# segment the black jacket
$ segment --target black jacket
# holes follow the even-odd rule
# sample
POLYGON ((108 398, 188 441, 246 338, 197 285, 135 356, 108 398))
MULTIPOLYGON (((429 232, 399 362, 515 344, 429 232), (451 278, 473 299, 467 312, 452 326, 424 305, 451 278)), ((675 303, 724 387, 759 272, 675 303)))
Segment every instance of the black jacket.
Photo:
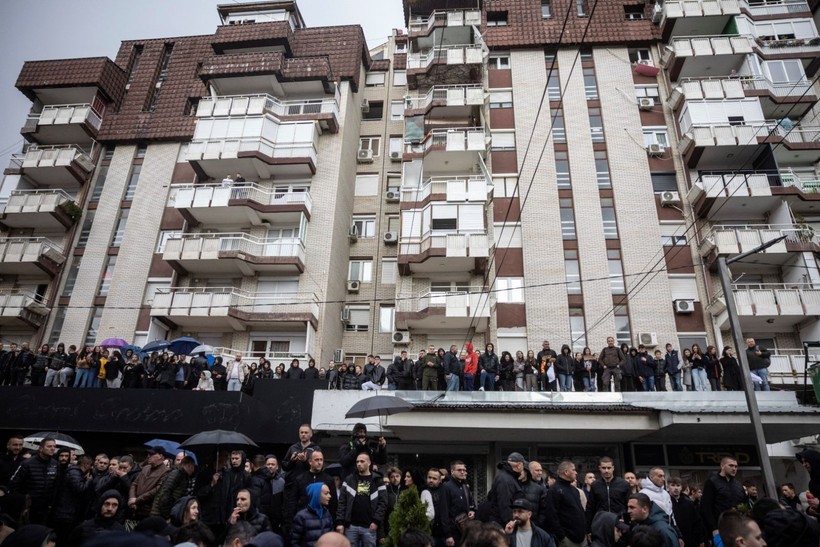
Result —
POLYGON ((601 511, 606 511, 621 516, 626 512, 628 499, 631 493, 629 485, 625 480, 619 477, 615 476, 608 484, 601 477, 593 482, 587 499, 586 510, 587 526, 590 527, 595 514, 601 511))
POLYGON ((744 502, 746 498, 744 490, 741 483, 733 478, 729 479, 721 476, 717 473, 713 473, 704 484, 701 502, 701 508, 704 524, 708 533, 717 528, 718 517, 721 513, 738 505, 744 502))
POLYGON ((575 365, 570 346, 565 344, 561 349, 561 353, 557 358, 555 365, 555 372, 561 374, 570 375, 573 373, 575 365))
POLYGON ((175 503, 186 494, 190 477, 183 469, 178 468, 169 472, 164 479, 162 485, 154 498, 151 510, 151 514, 160 516, 166 519, 170 516, 171 510, 175 503))
POLYGON ((568 537, 571 541, 578 543, 582 542, 586 533, 586 521, 579 491, 569 482, 559 477, 547 493, 548 507, 546 522, 547 530, 560 542, 564 537, 568 537))
POLYGON ((488 374, 498 374, 499 368, 499 358, 494 352, 490 353, 486 352, 481 354, 479 358, 478 369, 479 373, 486 370, 488 374))
POLYGON ((488 498, 491 502, 490 513, 490 519, 504 527, 512 518, 511 502, 522 495, 522 488, 517 476, 512 470, 509 463, 505 461, 497 465, 498 471, 495 476, 488 498))
POLYGON ((303 447, 299 441, 290 446, 281 462, 281 468, 289 474, 289 480, 302 473, 306 472, 309 468, 308 460, 312 452, 321 450, 318 444, 311 442, 307 447, 303 447), (294 455, 301 453, 305 452, 306 457, 304 462, 300 461, 296 461, 292 459, 294 455))
POLYGON ((247 512, 240 514, 237 522, 244 521, 250 524, 255 529, 256 535, 271 529, 270 525, 270 521, 268 517, 256 509, 252 506, 247 512))
POLYGON ((719 360, 723 370, 723 384, 727 389, 735 391, 740 391, 743 389, 742 378, 742 373, 740 367, 736 358, 725 356, 719 360))
MULTIPOLYGON (((307 492, 307 487, 311 484, 317 482, 321 482, 329 487, 330 491, 334 493, 336 489, 333 477, 324 471, 316 474, 309 471, 300 475, 293 480, 293 487, 288 490, 287 495, 287 509, 288 521, 290 521, 299 511, 308 507, 309 498, 307 492)), ((328 507, 334 519, 337 513, 338 503, 337 495, 333 494, 329 502, 328 507)))
POLYGON ((356 438, 351 437, 350 441, 340 446, 339 451, 339 463, 342 467, 342 476, 347 476, 355 473, 356 469, 355 464, 358 454, 362 453, 366 453, 370 455, 372 464, 383 465, 387 463, 387 453, 386 448, 379 445, 377 441, 368 439, 364 444, 359 444, 356 438))
POLYGON ((44 510, 52 505, 58 474, 58 464, 55 458, 42 459, 38 453, 22 463, 12 477, 9 484, 11 492, 17 492, 29 495, 33 506, 37 505, 44 510))
POLYGON ((705 541, 707 537, 701 517, 693 501, 683 493, 678 499, 672 497, 673 509, 673 513, 678 530, 684 542, 684 547, 696 547, 705 541))
MULTIPOLYGON (((357 488, 359 479, 359 475, 355 473, 348 476, 342 484, 335 521, 337 525, 349 526, 352 519, 354 500, 357 494, 357 488)), ((373 523, 380 524, 384 519, 386 514, 387 502, 386 486, 385 485, 382 476, 374 473, 370 475, 370 516, 373 523)))
POLYGON ((459 538, 459 531, 456 522, 456 517, 475 510, 475 500, 468 484, 464 483, 463 484, 454 479, 449 479, 440 487, 440 494, 442 514, 440 520, 442 531, 445 538, 451 537, 455 538, 459 538))
POLYGON ((55 522, 73 523, 75 524, 85 517, 85 512, 90 504, 94 481, 88 478, 78 466, 70 466, 57 492, 52 512, 52 517, 55 522))
POLYGON ((84 545, 90 539, 100 534, 112 532, 124 532, 125 528, 119 521, 124 509, 125 501, 115 490, 111 490, 105 492, 99 496, 95 503, 94 510, 94 517, 81 523, 79 526, 74 529, 67 543, 71 547, 84 545), (117 513, 114 517, 108 518, 104 518, 100 515, 100 511, 103 501, 113 497, 119 501, 119 505, 117 513))
MULTIPOLYGON (((208 524, 226 524, 233 511, 237 492, 242 489, 247 489, 250 485, 250 474, 244 470, 244 457, 241 465, 237 468, 230 467, 220 470, 220 478, 213 488, 209 482, 197 491, 197 496, 201 502, 202 520, 208 524)), ((252 499, 252 504, 258 501, 252 499)))
POLYGON ((8 486, 11 478, 21 463, 26 460, 19 453, 17 457, 13 457, 10 453, 6 453, 0 456, 0 486, 8 486))
POLYGON ((746 348, 746 352, 750 368, 752 371, 770 367, 770 352, 762 346, 757 345, 753 348, 746 348), (758 351, 762 352, 759 356, 755 353, 758 351))
MULTIPOLYGON (((555 547, 556 543, 551 536, 537 525, 531 524, 532 530, 532 536, 530 544, 530 547, 555 547)), ((517 526, 514 532, 508 536, 509 538, 509 546, 514 547, 517 545, 517 540, 516 536, 517 532, 517 526)))

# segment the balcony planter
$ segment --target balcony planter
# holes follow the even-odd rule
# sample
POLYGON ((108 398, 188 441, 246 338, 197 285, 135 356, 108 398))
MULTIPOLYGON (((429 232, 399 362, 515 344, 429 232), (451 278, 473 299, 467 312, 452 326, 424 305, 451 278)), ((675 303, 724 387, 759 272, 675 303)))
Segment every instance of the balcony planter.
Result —
POLYGON ((659 68, 651 65, 640 63, 634 63, 634 72, 639 75, 651 77, 656 77, 659 72, 659 68))
POLYGON ((82 214, 82 209, 73 201, 66 201, 57 206, 64 213, 75 223, 81 218, 82 214))

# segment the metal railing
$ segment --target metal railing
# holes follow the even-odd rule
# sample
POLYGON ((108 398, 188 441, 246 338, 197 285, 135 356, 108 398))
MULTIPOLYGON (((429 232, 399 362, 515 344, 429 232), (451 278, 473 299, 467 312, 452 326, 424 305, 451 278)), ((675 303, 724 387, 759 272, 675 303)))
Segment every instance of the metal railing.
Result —
POLYGON ((312 115, 324 113, 329 113, 339 117, 339 93, 338 88, 334 98, 325 98, 284 101, 268 94, 240 95, 231 95, 211 97, 202 97, 197 107, 197 117, 217 117, 257 115, 268 113, 281 117, 299 115, 312 115))
POLYGON ((445 257, 489 257, 489 239, 486 231, 467 231, 453 230, 445 233, 434 233, 430 232, 419 237, 401 237, 399 243, 399 254, 410 255, 417 255, 432 249, 446 249, 445 257))
POLYGON ((792 54, 812 54, 817 55, 820 51, 820 38, 816 37, 810 38, 778 39, 765 39, 757 36, 755 42, 763 54, 774 54, 786 52, 792 54))
POLYGON ((25 124, 26 129, 35 129, 40 125, 61 125, 87 123, 92 126, 95 130, 99 130, 101 124, 102 118, 92 107, 88 102, 81 104, 71 104, 51 105, 43 106, 41 113, 34 112, 29 115, 25 124))
POLYGON ((493 187, 487 183, 486 177, 479 175, 473 175, 462 177, 432 177, 423 182, 420 187, 401 186, 401 200, 407 202, 414 202, 423 201, 433 195, 446 195, 446 201, 459 201, 481 202, 487 200, 489 192, 493 187))
POLYGON ((800 178, 792 169, 785 169, 780 172, 780 178, 784 186, 791 186, 798 187, 803 193, 817 193, 820 189, 820 178, 814 178, 810 179, 804 178, 800 178))
POLYGON ((187 288, 173 287, 156 290, 151 309, 151 315, 188 316, 202 316, 225 317, 232 310, 247 313, 275 313, 292 314, 309 313, 318 319, 319 311, 319 301, 315 293, 271 293, 261 292, 257 293, 246 291, 233 287, 209 287, 187 288))
POLYGON ((262 357, 271 362, 271 368, 273 369, 280 363, 285 363, 287 369, 294 358, 300 360, 300 368, 306 368, 309 360, 313 358, 309 352, 267 352, 263 353, 255 352, 251 350, 245 351, 224 347, 215 347, 212 355, 218 355, 223 357, 224 364, 234 360, 237 353, 242 353, 242 362, 247 365, 254 363, 258 363, 262 357))
POLYGON ((317 162, 317 151, 318 129, 314 129, 314 138, 310 141, 281 143, 274 142, 262 136, 254 136, 235 138, 207 139, 195 139, 189 144, 186 159, 190 161, 206 160, 235 159, 240 152, 258 152, 270 158, 308 158, 315 163, 317 162))
POLYGON ((250 182, 242 182, 227 186, 220 183, 196 184, 172 184, 169 196, 168 206, 178 208, 213 207, 227 207, 230 200, 242 200, 246 199, 264 205, 304 205, 309 213, 312 207, 312 199, 309 191, 284 191, 250 182))
POLYGON ((432 49, 420 52, 407 54, 406 69, 417 69, 426 68, 435 62, 444 62, 447 64, 483 64, 483 56, 481 44, 466 44, 464 45, 455 45, 436 47, 432 49))
POLYGON ((752 4, 745 0, 739 0, 740 6, 750 12, 751 16, 758 16, 788 14, 806 12, 810 11, 808 3, 804 0, 763 0, 752 4))
POLYGON ((733 284, 732 288, 736 302, 738 314, 742 316, 791 316, 820 315, 820 289, 809 283, 796 283, 792 284, 774 283, 762 283, 760 284, 733 284))
POLYGON ((408 25, 408 30, 410 33, 419 32, 427 32, 431 29, 438 23, 444 26, 480 26, 481 22, 481 14, 480 10, 436 10, 427 18, 423 18, 419 17, 411 19, 408 25))
POLYGON ((46 307, 44 298, 32 292, 22 289, 0 289, 0 316, 7 317, 35 317, 41 320, 43 316, 47 315, 50 310, 46 307))
POLYGON ((763 90, 768 91, 777 96, 795 96, 800 97, 806 94, 811 94, 811 90, 812 86, 810 80, 803 80, 792 82, 773 82, 766 78, 762 77, 740 77, 739 79, 745 89, 754 90, 763 90))
POLYGON ((485 95, 483 87, 479 84, 473 85, 449 85, 433 86, 426 94, 419 96, 407 96, 405 106, 406 109, 424 109, 431 105, 434 101, 445 101, 447 106, 483 105, 485 101, 485 95))
POLYGON ((398 304, 397 311, 402 312, 420 312, 432 308, 445 308, 445 316, 478 317, 490 317, 490 293, 480 286, 470 286, 456 291, 438 291, 428 290, 422 293, 403 293, 398 295, 397 300, 398 304))
POLYGON ((757 137, 779 137, 790 143, 815 143, 820 141, 820 126, 814 127, 797 126, 791 127, 781 121, 773 120, 753 121, 737 123, 721 122, 709 124, 705 123, 694 123, 688 126, 681 124, 681 129, 694 140, 696 146, 727 145, 739 144, 744 146, 751 142, 757 137))
POLYGON ((405 153, 425 153, 432 148, 441 148, 447 151, 477 151, 486 152, 489 146, 488 142, 489 136, 485 129, 481 127, 473 127, 471 128, 449 128, 435 129, 429 132, 420 143, 411 143, 405 144, 405 153))
POLYGON ((820 244, 820 238, 809 228, 796 227, 792 225, 741 224, 720 224, 711 226, 706 235, 707 238, 711 238, 711 242, 703 241, 707 244, 714 244, 718 254, 735 254, 756 248, 766 242, 785 235, 786 239, 762 251, 764 254, 783 253, 789 252, 785 243, 806 244, 820 244))
POLYGON ((299 237, 287 238, 260 238, 244 233, 191 233, 175 235, 164 242, 163 260, 197 259, 202 260, 219 259, 219 253, 237 251, 251 256, 264 258, 273 257, 291 257, 305 261, 305 249, 304 244, 299 237))

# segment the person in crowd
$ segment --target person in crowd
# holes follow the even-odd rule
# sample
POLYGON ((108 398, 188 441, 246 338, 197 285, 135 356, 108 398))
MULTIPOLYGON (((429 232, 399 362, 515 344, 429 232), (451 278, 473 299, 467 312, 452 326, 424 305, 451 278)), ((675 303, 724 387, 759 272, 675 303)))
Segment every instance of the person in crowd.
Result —
MULTIPOLYGON (((333 477, 325 471, 324 464, 324 454, 319 449, 311 451, 308 461, 309 467, 307 471, 300 474, 292 480, 292 487, 288 489, 286 494, 287 500, 287 520, 290 521, 298 512, 307 507, 310 500, 307 491, 308 487, 314 484, 324 484, 328 486, 330 492, 335 492, 335 486, 333 477)), ((336 514, 338 497, 333 495, 329 503, 329 508, 332 516, 336 514)))
POLYGON ((102 534, 114 532, 124 532, 126 528, 120 523, 119 515, 124 509, 124 500, 116 490, 110 490, 102 493, 96 501, 92 518, 84 521, 73 530, 68 540, 67 545, 78 547, 85 544, 91 539, 102 534))
POLYGON ((587 524, 590 528, 596 515, 601 512, 609 512, 621 517, 626 513, 627 502, 631 493, 629 484, 623 479, 615 475, 615 467, 613 459, 605 456, 599 460, 598 469, 601 476, 593 482, 589 489, 586 507, 586 514, 587 524))
POLYGON ((546 530, 557 540, 559 547, 579 547, 584 545, 587 527, 584 509, 582 505, 580 491, 576 488, 577 478, 577 471, 573 462, 565 460, 558 465, 555 484, 548 489, 547 494, 546 530))
POLYGON ((371 471, 372 462, 370 456, 364 452, 360 452, 356 457, 355 462, 356 472, 350 474, 344 479, 338 504, 336 519, 336 531, 345 534, 353 547, 375 547, 377 540, 377 531, 385 516, 387 503, 386 488, 381 477, 371 471))
POLYGON ((235 499, 235 505, 229 517, 228 521, 230 525, 234 525, 238 522, 243 521, 249 523, 254 529, 256 535, 270 530, 270 523, 268 517, 257 510, 251 492, 247 489, 242 489, 237 492, 235 499))
POLYGON ((512 519, 512 511, 511 504, 513 500, 523 495, 519 480, 527 465, 524 456, 517 452, 511 452, 504 461, 497 463, 497 471, 493 481, 488 499, 491 503, 490 512, 490 519, 503 527, 512 519))
POLYGON ((172 508, 176 503, 180 499, 187 494, 189 480, 194 476, 196 469, 196 465, 192 456, 184 456, 181 461, 178 467, 166 474, 160 487, 153 501, 150 513, 168 519, 172 508))
POLYGON ((793 483, 785 483, 780 486, 781 497, 778 500, 781 505, 798 512, 804 512, 802 505, 800 502, 796 489, 793 483))
POLYGON ((474 521, 475 515, 476 503, 467 481, 467 469, 465 463, 459 460, 454 460, 450 466, 450 479, 443 484, 441 495, 441 503, 440 522, 447 547, 453 547, 461 544, 461 525, 466 521, 474 521))
POLYGON ((704 484, 701 502, 702 516, 706 530, 712 536, 718 533, 719 517, 723 512, 736 507, 745 501, 745 493, 741 483, 736 478, 738 467, 737 461, 729 456, 721 458, 719 471, 711 475, 704 484))
POLYGON ((710 345, 706 347, 705 362, 705 369, 708 382, 712 391, 721 391, 721 380, 723 373, 720 362, 720 356, 718 356, 716 346, 710 345))
POLYGON ((250 373, 248 366, 243 363, 241 353, 237 353, 234 359, 227 365, 226 369, 227 391, 240 391, 246 377, 250 373))
POLYGON ((663 538, 663 543, 664 547, 680 547, 680 544, 677 532, 669 522, 668 514, 651 500, 646 494, 638 493, 630 496, 627 506, 630 520, 633 524, 633 531, 645 527, 651 527, 660 533, 663 538))
POLYGON ((64 539, 68 537, 70 533, 85 517, 85 512, 91 501, 91 497, 94 491, 91 469, 93 460, 87 455, 80 455, 77 459, 77 464, 69 466, 57 489, 54 503, 50 519, 50 524, 60 538, 64 539))
POLYGON ((511 353, 507 351, 502 351, 499 363, 498 374, 499 378, 497 384, 501 391, 515 391, 515 375, 514 371, 515 365, 514 359, 511 353))
POLYGON ((179 527, 187 525, 192 522, 199 521, 200 517, 199 502, 197 498, 193 496, 183 496, 174 504, 170 512, 170 521, 172 525, 179 527))
POLYGON ((673 506, 670 494, 665 487, 665 471, 659 467, 654 467, 649 470, 647 477, 641 480, 641 488, 640 493, 644 494, 652 500, 667 516, 670 520, 673 513, 673 506))
POLYGON ((494 391, 496 382, 500 379, 499 373, 500 363, 499 359, 495 352, 495 346, 491 343, 485 344, 485 352, 480 355, 478 368, 480 372, 479 391, 494 391))
POLYGON ((690 348, 684 348, 681 358, 681 381, 685 391, 692 391, 693 389, 692 371, 693 361, 693 355, 690 348))
POLYGON ((816 518, 820 517, 820 452, 810 449, 806 449, 795 455, 797 460, 801 463, 809 475, 808 493, 801 494, 801 499, 805 494, 806 502, 805 509, 807 514, 816 518))
POLYGON ((285 373, 284 379, 295 380, 304 379, 305 375, 304 370, 300 368, 300 363, 298 359, 294 358, 291 362, 289 367, 285 373))
POLYGON ((603 348, 599 354, 598 360, 603 369, 602 379, 605 392, 610 392, 610 382, 612 382, 612 389, 617 392, 621 391, 621 385, 622 371, 626 357, 623 351, 615 345, 615 339, 612 337, 607 337, 607 346, 603 348))
POLYGON ((240 450, 230 451, 228 465, 213 474, 210 481, 198 488, 197 496, 203 503, 203 512, 207 517, 206 522, 221 527, 229 524, 229 520, 235 508, 235 501, 240 490, 250 488, 250 473, 245 470, 246 456, 244 452, 240 450))
POLYGON ((672 499, 674 519, 683 542, 683 547, 697 547, 706 541, 705 533, 701 517, 697 507, 685 492, 688 488, 686 484, 682 481, 680 477, 671 477, 667 484, 669 493, 672 499))
POLYGON ((6 446, 6 452, 0 456, 0 487, 7 487, 11 478, 16 470, 24 460, 23 452, 24 438, 18 435, 12 435, 8 440, 6 446))
POLYGON ((666 380, 665 361, 664 356, 661 350, 657 349, 654 353, 655 375, 655 391, 662 392, 667 391, 666 386, 666 380))
POLYGON ((683 391, 681 380, 681 359, 678 350, 675 349, 671 343, 667 343, 665 347, 666 351, 664 358, 663 370, 668 376, 673 391, 683 391))
POLYGON ((357 423, 354 427, 349 441, 341 445, 339 449, 339 463, 342 467, 342 473, 345 477, 351 474, 355 471, 356 467, 357 456, 362 453, 366 453, 371 461, 379 466, 387 463, 387 444, 384 437, 379 437, 378 440, 370 440, 367 434, 367 427, 362 423, 357 423))
POLYGON ((386 370, 382 365, 380 356, 374 356, 372 365, 369 369, 369 374, 365 374, 365 380, 362 385, 362 389, 370 391, 378 391, 382 389, 387 381, 386 370))
POLYGON ((440 470, 436 468, 431 468, 427 470, 426 481, 426 488, 420 492, 420 497, 421 501, 425 506, 426 515, 430 523, 432 537, 435 545, 444 545, 446 541, 442 521, 444 514, 444 510, 442 504, 442 475, 440 470))
POLYGON ((692 380, 694 391, 710 391, 710 385, 706 373, 706 369, 710 360, 703 352, 698 344, 693 344, 692 349, 691 361, 692 369, 691 367, 692 380))
POLYGON ((438 372, 442 365, 440 360, 436 353, 435 345, 429 345, 427 353, 422 356, 422 365, 421 378, 422 382, 421 389, 425 391, 434 391, 438 389, 438 372))
POLYGON ((386 373, 388 386, 388 390, 407 389, 406 377, 408 369, 408 366, 412 367, 411 363, 407 356, 408 355, 406 350, 402 350, 400 355, 394 357, 393 361, 388 365, 386 373))
POLYGON ((505 525, 505 532, 509 537, 510 546, 523 547, 555 547, 555 543, 552 537, 546 532, 532 522, 533 512, 534 508, 530 501, 524 498, 519 498, 512 501, 511 505, 512 515, 513 518, 505 525))
POLYGON ((555 363, 555 371, 558 377, 558 385, 560 391, 568 392, 572 391, 573 383, 573 374, 575 366, 570 346, 565 344, 561 347, 561 351, 555 363))
POLYGON ((630 471, 624 472, 624 479, 628 484, 630 488, 630 495, 639 492, 641 488, 640 482, 637 477, 636 473, 630 471))
POLYGON ((727 391, 743 391, 743 384, 742 373, 737 359, 734 354, 734 349, 730 346, 725 346, 719 363, 723 373, 723 389, 727 391))
POLYGON ((290 478, 294 478, 310 469, 308 461, 312 451, 321 451, 319 445, 313 442, 313 431, 310 425, 306 423, 299 426, 298 434, 298 441, 291 445, 286 452, 281 463, 282 471, 289 472, 290 478))
POLYGON ((465 344, 466 354, 464 361, 463 371, 464 377, 464 390, 470 392, 478 388, 478 382, 475 381, 477 376, 480 374, 479 368, 480 356, 478 351, 476 351, 472 342, 468 342, 465 344))
POLYGON ((140 473, 132 483, 129 490, 128 505, 137 519, 145 518, 150 515, 154 500, 161 487, 165 477, 170 471, 164 463, 164 449, 160 446, 153 446, 147 451, 148 455, 147 465, 143 467, 140 473))
POLYGON ((314 483, 307 486, 308 506, 297 513, 294 518, 291 528, 291 547, 314 547, 319 538, 324 534, 334 530, 334 520, 328 505, 332 497, 331 490, 325 483, 314 483))
POLYGON ((651 392, 655 391, 656 365, 654 358, 648 352, 646 348, 643 344, 639 344, 635 358, 637 370, 643 392, 651 392))
POLYGON ((56 450, 56 440, 45 436, 39 443, 39 447, 35 455, 27 459, 20 464, 9 481, 9 492, 28 495, 30 501, 29 522, 33 524, 45 524, 52 508, 58 477, 58 463, 53 457, 56 450))
POLYGON ((771 356, 769 350, 757 344, 754 338, 746 338, 746 353, 751 373, 762 379, 762 384, 755 383, 754 387, 755 391, 770 391, 770 386, 768 378, 768 369, 771 363, 771 356))
POLYGON ((722 514, 719 521, 719 536, 724 547, 766 547, 767 543, 763 538, 763 534, 757 522, 745 515, 735 510, 731 510, 722 514))
POLYGON ((594 517, 591 524, 591 538, 590 547, 616 547, 625 533, 629 532, 629 526, 619 519, 616 514, 606 511, 599 511, 594 517))

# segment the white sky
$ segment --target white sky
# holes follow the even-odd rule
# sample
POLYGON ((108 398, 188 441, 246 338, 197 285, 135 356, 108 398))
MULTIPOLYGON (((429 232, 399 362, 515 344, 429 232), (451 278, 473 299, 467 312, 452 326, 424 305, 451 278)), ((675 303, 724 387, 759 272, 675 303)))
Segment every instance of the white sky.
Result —
MULTIPOLYGON (((114 59, 122 41, 126 40, 206 34, 213 34, 220 21, 215 7, 230 0, 2 0, 0 23, 0 103, 0 170, 4 169, 12 152, 17 152, 22 144, 20 131, 32 103, 13 86, 24 61, 33 60, 105 56, 114 59)), ((403 27, 402 0, 296 0, 307 27, 352 24, 361 24, 371 48, 385 41, 393 28, 403 27)))

